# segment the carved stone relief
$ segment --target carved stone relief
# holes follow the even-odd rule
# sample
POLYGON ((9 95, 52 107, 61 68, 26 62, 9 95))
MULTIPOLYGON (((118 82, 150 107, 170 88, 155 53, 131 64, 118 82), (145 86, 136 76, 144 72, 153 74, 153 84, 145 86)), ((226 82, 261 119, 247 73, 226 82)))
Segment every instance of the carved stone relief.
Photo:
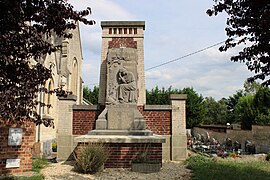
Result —
POLYGON ((132 48, 114 48, 108 50, 107 59, 107 76, 106 99, 106 104, 132 103, 136 103, 138 96, 137 82, 138 78, 137 69, 137 56, 136 49, 132 48))

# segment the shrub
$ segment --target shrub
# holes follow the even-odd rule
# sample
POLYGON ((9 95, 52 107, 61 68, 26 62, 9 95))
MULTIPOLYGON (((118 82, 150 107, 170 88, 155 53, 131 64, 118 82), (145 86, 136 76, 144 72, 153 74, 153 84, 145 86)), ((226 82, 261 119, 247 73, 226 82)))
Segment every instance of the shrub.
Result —
POLYGON ((77 153, 74 153, 74 157, 76 161, 75 168, 78 171, 84 173, 93 173, 97 172, 101 170, 108 157, 109 153, 108 149, 107 148, 104 144, 100 143, 90 143, 88 144, 83 146, 78 149, 77 153))
POLYGON ((266 156, 266 161, 270 161, 270 152, 268 152, 268 154, 266 156))

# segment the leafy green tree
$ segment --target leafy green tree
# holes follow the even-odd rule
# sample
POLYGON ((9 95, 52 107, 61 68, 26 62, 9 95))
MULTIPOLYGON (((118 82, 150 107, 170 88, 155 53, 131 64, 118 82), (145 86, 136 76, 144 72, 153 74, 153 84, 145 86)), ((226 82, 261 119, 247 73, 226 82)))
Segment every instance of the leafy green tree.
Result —
POLYGON ((244 96, 240 98, 239 97, 238 103, 237 103, 235 108, 236 118, 237 122, 240 122, 243 129, 251 129, 253 124, 255 124, 255 118, 257 117, 258 113, 257 109, 255 107, 253 101, 254 103, 254 95, 250 94, 244 96))
POLYGON ((53 125, 52 121, 48 120, 42 120, 36 111, 36 107, 39 102, 35 100, 38 92, 42 91, 46 93, 58 92, 61 96, 63 90, 49 91, 45 89, 40 89, 39 86, 44 84, 51 76, 51 70, 45 67, 41 63, 42 57, 60 49, 61 47, 53 45, 49 40, 53 33, 60 37, 67 38, 71 38, 70 30, 75 29, 77 21, 81 21, 85 24, 93 25, 94 21, 85 18, 90 12, 90 7, 82 11, 77 11, 73 10, 73 6, 69 4, 66 0, 1 0, 0 3, 0 53, 0 95, 1 99, 0 106, 0 123, 12 124, 22 123, 28 119, 37 124, 43 124, 47 126, 53 125), (32 60, 36 63, 31 63, 32 60))
POLYGON ((268 87, 264 87, 259 84, 260 83, 254 82, 250 82, 246 81, 244 84, 244 89, 243 91, 239 91, 228 99, 226 101, 227 106, 228 104, 229 114, 229 122, 231 123, 236 121, 241 123, 243 129, 251 129, 252 125, 258 124, 262 125, 270 123, 270 90, 268 87))
POLYGON ((264 80, 263 84, 268 85, 270 84, 269 73, 270 75, 270 30, 270 4, 269 0, 213 0, 215 3, 212 9, 208 9, 207 12, 208 16, 216 15, 222 12, 224 12, 228 15, 227 22, 226 21, 227 26, 225 29, 228 37, 226 41, 225 40, 225 45, 219 48, 220 51, 226 51, 231 48, 238 46, 240 48, 244 48, 236 55, 231 57, 231 60, 235 62, 244 62, 247 66, 249 70, 256 74, 248 80, 251 81, 259 79, 264 80))
POLYGON ((206 97, 204 101, 204 105, 206 110, 206 114, 204 120, 203 119, 203 124, 208 124, 225 125, 227 122, 227 117, 228 111, 226 103, 226 100, 224 99, 218 100, 220 101, 215 101, 215 99, 211 97, 206 97))
POLYGON ((187 94, 186 108, 187 122, 187 128, 191 128, 201 123, 203 119, 205 114, 205 110, 203 102, 203 98, 202 95, 198 95, 198 93, 192 88, 188 87, 181 90, 179 89, 172 89, 174 88, 170 87, 167 89, 164 88, 160 89, 157 86, 150 91, 146 90, 146 104, 159 105, 163 105, 170 104, 169 95, 172 94, 187 94))
POLYGON ((247 81, 245 81, 244 86, 244 93, 247 94, 256 94, 262 86, 261 84, 255 81, 251 82, 247 81))
POLYGON ((187 124, 187 128, 191 128, 197 125, 201 124, 205 116, 206 110, 203 101, 204 99, 202 95, 198 95, 198 94, 193 88, 187 87, 189 88, 185 88, 179 92, 183 93, 181 94, 187 94, 186 108, 187 124))
POLYGON ((154 88, 150 91, 146 90, 146 100, 147 104, 155 104, 160 105, 165 104, 169 104, 169 94, 165 88, 159 89, 157 85, 155 88, 154 88))
POLYGON ((95 86, 94 86, 93 90, 90 89, 86 86, 84 86, 83 89, 83 98, 92 103, 93 104, 98 104, 98 103, 99 87, 95 86))
POLYGON ((159 89, 157 85, 156 87, 150 90, 146 90, 146 103, 149 104, 161 105, 170 104, 170 100, 169 98, 170 94, 180 94, 181 92, 181 90, 177 89, 172 89, 171 85, 168 89, 165 89, 163 86, 162 89, 159 89))
POLYGON ((244 96, 244 94, 242 90, 241 90, 239 91, 238 91, 234 94, 225 100, 225 102, 227 106, 227 123, 233 124, 236 120, 236 114, 235 110, 236 104, 237 104, 239 99, 244 96))
POLYGON ((270 124, 270 89, 266 87, 261 87, 257 92, 254 97, 254 105, 256 108, 258 112, 258 114, 255 120, 254 124, 259 124, 261 125, 266 124, 270 124))

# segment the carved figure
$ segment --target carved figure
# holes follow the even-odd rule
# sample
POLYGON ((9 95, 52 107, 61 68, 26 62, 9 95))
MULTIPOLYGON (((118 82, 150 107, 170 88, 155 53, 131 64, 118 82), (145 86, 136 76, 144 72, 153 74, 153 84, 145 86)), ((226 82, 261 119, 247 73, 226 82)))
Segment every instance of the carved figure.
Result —
POLYGON ((119 68, 118 77, 119 86, 118 89, 118 99, 120 103, 133 103, 137 102, 137 93, 136 88, 137 90, 135 78, 133 73, 129 71, 128 72, 125 68, 121 68, 120 70, 119 68))

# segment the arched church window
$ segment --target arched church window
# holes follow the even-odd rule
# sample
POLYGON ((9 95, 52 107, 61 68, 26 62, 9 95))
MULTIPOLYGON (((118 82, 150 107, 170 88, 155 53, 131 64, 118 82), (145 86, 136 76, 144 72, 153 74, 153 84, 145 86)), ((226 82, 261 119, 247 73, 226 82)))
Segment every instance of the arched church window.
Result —
MULTIPOLYGON (((52 103, 51 97, 52 99, 52 94, 48 93, 47 100, 47 102, 46 102, 48 105, 52 103)), ((48 85, 48 90, 51 91, 52 89, 52 82, 50 81, 48 85)), ((50 114, 50 109, 51 108, 47 107, 47 114, 50 114)))
POLYGON ((77 95, 77 91, 78 77, 78 63, 76 58, 74 56, 73 63, 73 68, 71 76, 72 78, 72 83, 71 90, 74 95, 77 95))

